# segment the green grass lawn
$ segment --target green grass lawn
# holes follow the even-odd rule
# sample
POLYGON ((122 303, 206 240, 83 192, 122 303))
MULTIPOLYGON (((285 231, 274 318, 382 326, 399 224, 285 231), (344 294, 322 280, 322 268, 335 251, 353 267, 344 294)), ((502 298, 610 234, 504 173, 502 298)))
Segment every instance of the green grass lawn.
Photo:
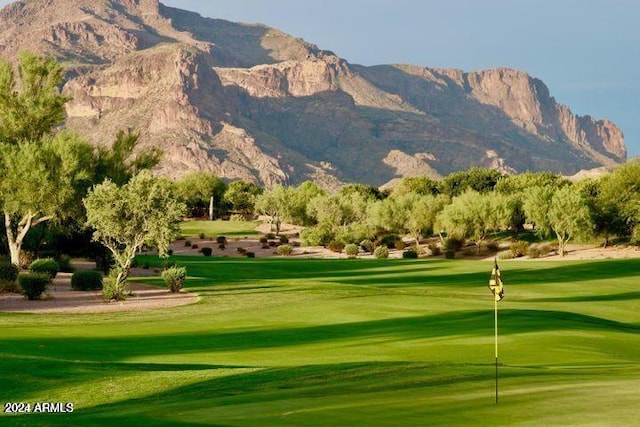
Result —
MULTIPOLYGON (((487 285, 492 263, 452 260, 317 260, 204 258, 200 256, 172 258, 189 269, 188 290, 202 295, 198 304, 150 312, 60 315, 0 314, 0 397, 3 402, 74 402, 74 414, 1 416, 0 425, 49 426, 310 426, 611 425, 636 425, 640 416, 640 289, 638 285, 639 260, 614 260, 571 262, 501 262, 506 296, 499 304, 500 350, 500 405, 494 405, 493 301, 487 285)), ((152 265, 161 263, 154 257, 142 257, 152 265)))
POLYGON ((259 221, 224 221, 220 220, 210 221, 191 220, 181 223, 181 234, 187 237, 196 236, 203 232, 207 237, 218 236, 233 236, 237 237, 252 236, 256 236, 261 234, 254 229, 262 223, 259 221))

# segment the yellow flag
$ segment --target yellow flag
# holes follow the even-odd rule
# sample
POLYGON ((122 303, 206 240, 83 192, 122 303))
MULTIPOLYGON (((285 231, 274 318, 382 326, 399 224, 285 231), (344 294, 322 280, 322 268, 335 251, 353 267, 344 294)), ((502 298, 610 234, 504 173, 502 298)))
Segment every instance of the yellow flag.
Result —
POLYGON ((489 282, 489 287, 493 293, 496 301, 501 301, 504 296, 504 290, 499 268, 496 259, 495 264, 491 274, 491 278, 489 282))

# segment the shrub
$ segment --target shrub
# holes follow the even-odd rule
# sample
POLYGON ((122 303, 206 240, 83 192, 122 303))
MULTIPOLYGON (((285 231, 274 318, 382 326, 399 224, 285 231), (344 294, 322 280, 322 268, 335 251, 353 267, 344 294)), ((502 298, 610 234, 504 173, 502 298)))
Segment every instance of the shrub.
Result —
POLYGON ((221 243, 218 245, 219 249, 224 251, 226 248, 225 244, 223 243, 221 243))
POLYGON ((216 243, 221 244, 226 244, 227 242, 227 240, 225 236, 217 236, 216 239, 216 243))
POLYGON ((287 236, 283 235, 281 235, 280 238, 280 243, 283 244, 288 244, 289 242, 289 240, 287 236))
POLYGON ((462 252, 463 255, 466 256, 473 256, 478 254, 478 250, 477 247, 466 247, 462 252))
POLYGON ((349 244, 345 246, 344 251, 348 256, 350 258, 356 258, 359 252, 359 247, 355 244, 349 244))
POLYGON ((291 255, 293 252, 293 247, 287 244, 282 245, 278 246, 277 250, 277 254, 283 256, 291 256, 291 255))
POLYGON ((395 234, 388 234, 383 236, 382 236, 379 241, 380 245, 383 245, 389 247, 395 247, 396 241, 401 240, 399 236, 395 234))
POLYGON ((446 249, 444 253, 446 259, 455 259, 455 250, 451 249, 446 249))
POLYGON ((506 260, 515 258, 514 254, 509 250, 510 251, 505 251, 498 254, 498 258, 501 260, 506 260))
POLYGON ((408 250, 404 252, 403 253, 402 257, 405 259, 416 259, 418 258, 418 254, 416 251, 412 250, 408 250))
POLYGON ((268 249, 269 247, 270 246, 266 243, 265 243, 260 247, 263 249, 268 249))
POLYGON ((521 257, 527 255, 530 244, 529 242, 523 241, 518 241, 511 244, 510 249, 511 253, 512 253, 514 258, 521 257))
POLYGON ((238 253, 243 255, 246 254, 247 250, 244 248, 238 247, 237 250, 238 253))
POLYGON ((35 272, 18 275, 18 280, 25 296, 30 300, 35 300, 40 298, 47 288, 52 279, 47 273, 35 272))
POLYGON ((203 247, 202 250, 203 255, 207 257, 210 257, 212 254, 212 248, 210 247, 203 247))
POLYGON ((184 242, 184 246, 186 247, 190 247, 191 246, 191 242, 189 240, 185 240, 184 242))
POLYGON ((449 238, 445 239, 444 246, 445 250, 452 250, 456 251, 460 250, 463 246, 465 241, 465 239, 461 239, 453 237, 447 237, 449 238))
POLYGON ((277 245, 278 244, 274 241, 270 241, 268 244, 269 247, 276 247, 277 245))
POLYGON ((531 258, 539 258, 541 257, 541 253, 540 248, 535 246, 531 246, 528 250, 528 254, 530 257, 531 258))
POLYGON ((173 255, 173 249, 168 249, 167 253, 169 256, 173 255))
POLYGON ((247 258, 254 258, 256 257, 254 252, 247 251, 249 252, 245 252, 247 253, 245 254, 247 258))
POLYGON ((439 256, 442 252, 441 248, 435 243, 430 243, 428 244, 428 248, 431 252, 431 255, 434 256, 439 256))
POLYGON ((191 249, 197 249, 199 248, 198 244, 193 244, 191 247, 191 249))
POLYGON ((327 245, 327 248, 333 252, 340 253, 342 252, 345 246, 343 243, 333 240, 327 245))
POLYGON ((374 251, 375 247, 374 243, 369 239, 365 239, 360 242, 360 246, 363 250, 363 251, 371 253, 374 251))
POLYGON ((499 243, 495 241, 489 241, 486 246, 489 251, 494 253, 499 251, 500 247, 499 243))
POLYGON ((71 280, 71 285, 72 289, 80 291, 98 290, 103 288, 103 279, 101 273, 97 271, 91 270, 81 270, 73 273, 71 280))
POLYGON ((17 284, 17 278, 19 273, 19 269, 17 265, 6 262, 2 262, 4 263, 0 263, 0 293, 13 292, 18 292, 19 288, 17 284))
POLYGON ((71 264, 71 258, 69 255, 63 254, 58 257, 57 261, 59 266, 59 271, 62 272, 69 273, 73 273, 74 269, 71 264))
POLYGON ((301 235, 303 242, 306 246, 325 246, 329 244, 335 237, 335 233, 331 229, 331 227, 322 225, 318 225, 316 226, 309 227, 302 230, 301 235))
POLYGON ((267 233, 265 237, 268 239, 275 239, 276 237, 276 235, 272 233, 267 233))
POLYGON ((235 222, 242 222, 246 221, 246 219, 244 215, 240 214, 232 214, 229 219, 230 221, 235 222))
POLYGON ((29 270, 33 273, 46 273, 52 281, 57 274, 59 270, 59 265, 54 259, 50 258, 45 258, 41 259, 37 259, 29 266, 29 270))
POLYGON ((2 263, 0 266, 0 280, 15 282, 17 279, 19 272, 19 267, 14 264, 8 263, 2 263))
POLYGON ((374 257, 380 259, 384 259, 389 257, 389 251, 387 247, 383 245, 382 246, 378 246, 374 251, 373 253, 374 257))
POLYGON ((19 258, 19 267, 22 269, 26 269, 32 264, 35 259, 35 256, 33 252, 27 251, 20 251, 19 258))
POLYGON ((205 234, 206 233, 202 232, 199 234, 199 238, 203 240, 205 239, 205 234))
POLYGON ((170 291, 170 292, 175 293, 179 292, 182 288, 184 284, 186 277, 186 267, 175 267, 175 266, 162 271, 162 277, 170 291))
POLYGON ((292 246, 296 247, 300 247, 301 245, 301 243, 299 241, 295 241, 291 243, 292 245, 292 246))
POLYGON ((406 247, 406 245, 404 241, 400 239, 394 243, 395 250, 404 250, 406 247))
POLYGON ((260 243, 264 244, 268 244, 268 239, 265 237, 261 237, 259 240, 260 243))

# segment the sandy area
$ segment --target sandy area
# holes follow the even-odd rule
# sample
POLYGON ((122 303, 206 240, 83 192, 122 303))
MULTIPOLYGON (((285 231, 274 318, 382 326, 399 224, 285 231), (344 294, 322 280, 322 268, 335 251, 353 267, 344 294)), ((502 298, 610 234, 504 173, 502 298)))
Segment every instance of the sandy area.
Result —
MULTIPOLYGON (((41 300, 29 301, 21 295, 15 294, 8 294, 0 295, 0 312, 9 312, 54 313, 96 313, 122 311, 135 311, 168 308, 197 302, 199 298, 196 294, 188 292, 172 293, 163 288, 134 283, 129 285, 132 295, 128 297, 126 301, 106 301, 102 295, 102 291, 75 291, 71 289, 70 282, 71 273, 59 273, 41 300)), ((139 272, 133 271, 134 275, 139 272)))

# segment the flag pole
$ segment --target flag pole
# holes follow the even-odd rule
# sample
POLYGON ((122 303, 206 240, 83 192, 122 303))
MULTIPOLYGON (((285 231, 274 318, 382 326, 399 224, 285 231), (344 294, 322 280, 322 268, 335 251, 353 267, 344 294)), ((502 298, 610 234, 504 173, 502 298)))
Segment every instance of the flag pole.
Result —
POLYGON ((498 404, 498 346, 498 306, 496 298, 494 298, 494 309, 495 319, 494 323, 495 327, 495 403, 498 404))

